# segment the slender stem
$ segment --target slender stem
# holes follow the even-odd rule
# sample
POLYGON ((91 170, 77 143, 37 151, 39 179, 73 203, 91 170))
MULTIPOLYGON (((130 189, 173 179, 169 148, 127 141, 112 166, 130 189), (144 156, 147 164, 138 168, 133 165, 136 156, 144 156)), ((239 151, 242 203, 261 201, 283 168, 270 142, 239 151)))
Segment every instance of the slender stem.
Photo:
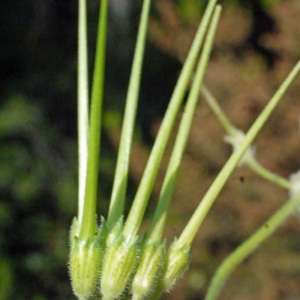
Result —
POLYGON ((163 232, 165 225, 168 210, 171 198, 177 177, 183 154, 187 141, 194 113, 201 87, 202 82, 210 55, 213 42, 217 26, 221 11, 221 7, 218 5, 215 10, 203 48, 191 90, 188 98, 185 110, 180 125, 168 167, 163 184, 158 203, 152 223, 149 235, 149 240, 159 240, 163 232))
POLYGON ((206 101, 209 105, 222 125, 229 136, 231 134, 234 129, 234 127, 221 108, 217 101, 214 97, 206 87, 204 84, 201 89, 201 92, 204 97, 206 101))
POLYGON ((94 69, 92 90, 91 97, 91 106, 90 119, 88 143, 88 152, 87 173, 85 190, 85 194, 83 214, 82 223, 80 229, 80 238, 84 239, 89 237, 94 236, 96 228, 95 222, 96 210, 96 202, 98 183, 98 169, 100 145, 100 134, 102 105, 104 82, 105 63, 106 41, 107 16, 108 6, 108 0, 101 0, 100 17, 98 28, 95 63, 94 69))
POLYGON ((289 190, 291 187, 291 186, 290 182, 286 179, 280 176, 269 171, 259 164, 255 159, 256 158, 251 158, 253 159, 249 159, 246 161, 248 166, 259 175, 269 181, 273 182, 278 185, 284 188, 289 190))
POLYGON ((78 15, 79 13, 78 30, 78 98, 78 147, 79 179, 78 186, 79 184, 78 199, 78 216, 79 224, 81 224, 82 218, 84 198, 86 175, 88 149, 87 145, 88 141, 88 72, 87 35, 86 4, 86 0, 79 0, 79 8, 78 15))
POLYGON ((209 210, 232 172, 235 168, 247 149, 263 126, 270 115, 297 74, 300 68, 300 60, 284 81, 280 87, 253 124, 246 135, 244 140, 240 147, 233 153, 224 166, 210 187, 205 195, 177 241, 179 245, 185 244, 190 245, 209 210))
POLYGON ((239 264, 250 254, 264 242, 280 225, 300 204, 300 194, 297 194, 287 202, 267 221, 249 238, 242 244, 229 256, 225 260, 217 270, 211 283, 207 294, 205 300, 212 300, 216 299, 219 291, 228 277, 235 267, 239 264))
MULTIPOLYGON (((201 90, 202 94, 209 105, 210 106, 222 125, 229 136, 233 134, 236 129, 235 128, 222 110, 217 101, 204 85, 201 90)), ((248 159, 245 161, 250 168, 260 176, 264 178, 269 181, 273 182, 286 189, 290 189, 290 184, 288 180, 273 173, 269 171, 259 164, 253 156, 252 159, 248 159)))
POLYGON ((202 45, 207 28, 217 0, 211 0, 208 5, 187 58, 180 75, 172 96, 167 110, 157 137, 152 150, 142 178, 135 198, 124 227, 124 234, 128 239, 132 239, 136 235, 143 217, 146 206, 151 193, 152 188, 154 184, 162 158, 167 143, 173 126, 185 93, 188 83, 190 77, 201 46, 202 45))
POLYGON ((148 19, 151 0, 144 0, 143 5, 136 46, 127 96, 125 110, 118 156, 114 181, 108 217, 107 224, 108 227, 112 227, 115 222, 117 222, 123 213, 128 179, 129 163, 134 125, 136 117, 137 102, 138 98, 140 84, 142 65, 144 53, 147 29, 148 19))

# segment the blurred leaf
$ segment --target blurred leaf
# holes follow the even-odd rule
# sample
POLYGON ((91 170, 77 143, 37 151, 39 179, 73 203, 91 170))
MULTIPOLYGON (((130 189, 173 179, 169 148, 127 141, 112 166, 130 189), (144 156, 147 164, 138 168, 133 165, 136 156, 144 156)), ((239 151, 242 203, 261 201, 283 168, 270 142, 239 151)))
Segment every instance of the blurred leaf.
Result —
POLYGON ((1 257, 0 260, 0 279, 1 277, 0 284, 0 299, 3 300, 9 299, 10 293, 12 289, 13 285, 13 277, 10 263, 5 258, 1 257))
POLYGON ((41 116, 37 108, 29 103, 24 97, 17 95, 19 96, 14 96, 9 99, 1 109, 0 114, 0 136, 3 135, 12 133, 17 131, 24 130, 25 128, 34 124, 38 124, 41 120, 41 116))
MULTIPOLYGON (((0 201, 0 227, 3 229, 8 227, 11 226, 14 220, 14 218, 13 213, 11 208, 8 204, 1 201, 2 199, 0 201)), ((1 237, 1 233, 0 235, 1 237)))
POLYGON ((181 19, 185 22, 193 23, 193 22, 198 20, 201 18, 202 12, 203 11, 207 1, 191 0, 188 1, 182 0, 179 1, 179 6, 181 17, 181 19))

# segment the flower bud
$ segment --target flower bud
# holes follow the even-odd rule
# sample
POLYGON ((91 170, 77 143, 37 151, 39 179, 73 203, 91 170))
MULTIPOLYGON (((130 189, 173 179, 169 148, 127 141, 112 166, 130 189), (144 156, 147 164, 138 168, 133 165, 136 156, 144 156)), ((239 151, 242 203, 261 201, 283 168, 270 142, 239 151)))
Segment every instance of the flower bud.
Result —
POLYGON ((163 278, 161 284, 161 291, 168 291, 172 288, 175 283, 183 274, 187 268, 189 263, 190 257, 190 247, 185 245, 179 246, 177 244, 177 240, 175 239, 168 250, 167 255, 166 264, 163 278))
POLYGON ((82 241, 75 235, 72 237, 73 230, 71 228, 71 250, 69 266, 70 270, 70 274, 72 285, 73 290, 76 296, 81 297, 87 298, 95 293, 101 264, 102 252, 101 246, 100 239, 99 235, 82 241))
POLYGON ((127 287, 129 280, 131 276, 135 270, 137 263, 138 251, 137 242, 137 238, 135 241, 128 243, 125 240, 122 233, 122 223, 118 222, 112 231, 107 238, 107 243, 103 263, 100 282, 100 289, 104 299, 113 299, 117 298, 122 295, 125 291, 127 287))
POLYGON ((133 295, 142 298, 147 298, 153 295, 156 290, 158 283, 160 282, 164 265, 166 253, 165 252, 165 245, 157 243, 149 243, 144 246, 142 256, 138 266, 137 271, 134 277, 131 290, 133 295))

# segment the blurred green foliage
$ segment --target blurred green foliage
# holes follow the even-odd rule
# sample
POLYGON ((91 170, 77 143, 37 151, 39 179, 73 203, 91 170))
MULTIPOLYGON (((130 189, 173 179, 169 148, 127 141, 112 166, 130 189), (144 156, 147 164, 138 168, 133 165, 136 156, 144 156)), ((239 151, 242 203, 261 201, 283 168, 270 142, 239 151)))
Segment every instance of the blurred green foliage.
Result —
MULTIPOLYGON (((77 209, 77 159, 76 122, 77 2, 70 0, 63 1, 57 0, 29 1, 3 0, 0 4, 1 43, 0 48, 1 83, 0 92, 0 246, 0 299, 32 299, 36 300, 49 299, 73 299, 68 276, 67 264, 69 227, 77 209)), ((125 21, 130 24, 125 33, 124 24, 112 14, 110 25, 110 39, 108 52, 109 66, 107 70, 107 84, 104 119, 105 128, 111 130, 119 126, 120 122, 135 36, 137 18, 133 10, 125 21), (128 49, 118 44, 121 31, 123 38, 122 42, 128 49)), ((151 143, 150 124, 163 112, 180 64, 164 55, 159 56, 159 60, 155 62, 153 53, 148 47, 145 70, 151 68, 144 77, 138 119, 144 139, 151 143)), ((101 157, 99 197, 101 201, 99 211, 104 212, 107 208, 115 162, 115 150, 104 130, 101 157)), ((195 10, 195 6, 206 2, 198 0, 178 0, 178 6, 185 19, 195 19, 201 11, 195 10)), ((93 58, 94 41, 98 10, 97 1, 89 1, 89 8, 91 29, 90 40, 90 53, 93 58)), ((263 0, 264 5, 268 6, 272 2, 263 0)))
MULTIPOLYGON (((186 22, 193 22, 199 20, 207 4, 208 0, 188 0, 190 1, 182 0, 175 0, 178 6, 182 20, 186 22)), ((227 6, 230 5, 238 5, 243 7, 246 9, 250 9, 256 6, 262 7, 261 8, 266 11, 269 11, 276 1, 270 0, 252 0, 254 1, 246 0, 223 0, 218 2, 227 6)))

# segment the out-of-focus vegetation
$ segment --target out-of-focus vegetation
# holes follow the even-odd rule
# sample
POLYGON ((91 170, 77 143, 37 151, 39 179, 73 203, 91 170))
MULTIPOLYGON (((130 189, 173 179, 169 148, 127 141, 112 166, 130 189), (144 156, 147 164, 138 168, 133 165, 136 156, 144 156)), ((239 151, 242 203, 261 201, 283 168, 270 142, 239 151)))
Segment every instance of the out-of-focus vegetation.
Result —
MULTIPOLYGON (((68 276, 67 264, 69 227, 76 212, 77 194, 76 88, 77 38, 77 2, 70 0, 29 0, 25 1, 3 0, 0 4, 1 43, 0 48, 0 98, 0 281, 0 299, 73 299, 68 276)), ((100 195, 101 201, 97 211, 105 212, 108 204, 105 200, 109 197, 114 166, 115 148, 118 138, 118 129, 128 77, 133 49, 136 25, 138 18, 136 6, 138 1, 112 1, 111 18, 109 28, 107 82, 104 122, 105 126, 102 146, 100 195), (123 10, 116 9, 121 5, 125 5, 123 10)), ((155 127, 167 104, 167 100, 181 66, 179 61, 180 57, 162 46, 160 51, 149 43, 146 54, 145 70, 138 116, 139 127, 137 133, 145 143, 151 144, 155 135, 155 127), (165 53, 169 52, 173 57, 165 53)), ((252 30, 245 41, 260 53, 268 66, 274 66, 274 58, 259 48, 261 35, 256 33, 274 29, 275 21, 268 10, 272 1, 249 1, 251 5, 244 5, 245 1, 224 1, 224 5, 242 4, 255 17, 258 9, 266 15, 271 25, 261 26, 252 19, 252 30)), ((202 0, 178 0, 177 3, 183 22, 199 20, 202 0)), ((90 39, 90 53, 93 58, 96 25, 98 14, 98 1, 89 1, 90 39)), ((139 163, 135 163, 131 184, 134 191, 135 176, 140 172, 139 163)))
MULTIPOLYGON (((1 33, 0 60, 1 69, 0 108, 0 229, 0 299, 67 299, 73 297, 70 288, 67 265, 68 255, 68 235, 70 222, 76 211, 77 195, 76 87, 77 37, 77 3, 73 1, 2 1, 0 5, 1 33)), ((105 143, 104 152, 112 153, 104 160, 101 192, 104 199, 110 187, 110 177, 113 169, 111 165, 114 151, 109 147, 109 143, 105 143)), ((92 26, 97 20, 97 3, 91 3, 90 11, 92 26)))

